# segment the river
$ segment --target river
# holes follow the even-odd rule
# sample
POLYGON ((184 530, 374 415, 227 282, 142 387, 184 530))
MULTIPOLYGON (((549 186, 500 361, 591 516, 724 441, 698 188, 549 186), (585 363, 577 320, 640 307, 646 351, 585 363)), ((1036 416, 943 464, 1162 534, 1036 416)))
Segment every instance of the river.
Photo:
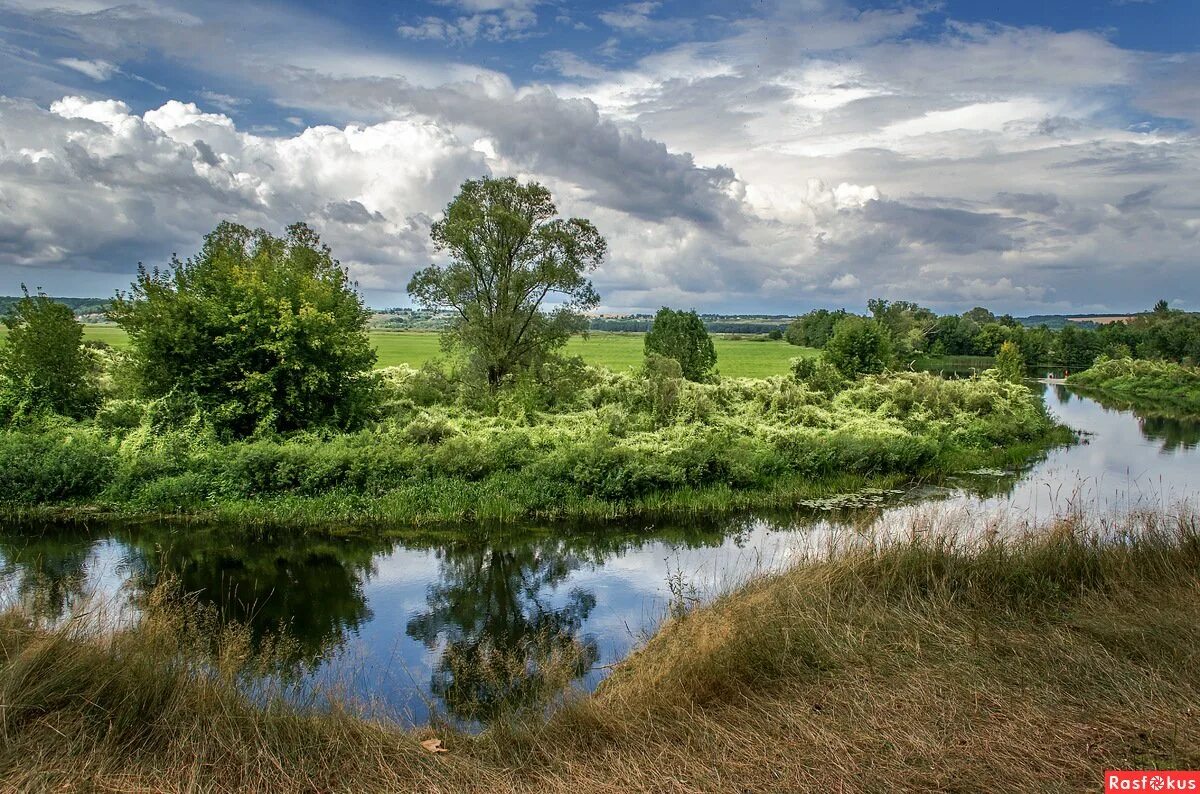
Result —
POLYGON ((501 704, 536 688, 537 658, 549 650, 571 648, 576 688, 591 689, 672 610, 700 602, 758 573, 787 564, 843 535, 910 529, 931 522, 969 518, 972 525, 1034 526, 1073 509, 1116 511, 1141 508, 1163 510, 1191 498, 1200 484, 1200 420, 1148 416, 1102 404, 1057 385, 1039 385, 1053 414, 1083 434, 1079 444, 1053 450, 1017 471, 980 471, 941 485, 866 496, 859 505, 818 505, 711 520, 627 521, 617 527, 529 526, 505 529, 472 527, 424 540, 277 538, 248 539, 235 528, 168 524, 0 532, 0 598, 20 602, 48 621, 60 620, 81 604, 99 605, 116 620, 135 620, 145 594, 166 570, 220 616, 248 623, 256 638, 284 631, 291 639, 281 655, 280 668, 296 694, 336 690, 395 718, 419 724, 438 714, 468 725, 486 721, 501 704), (487 670, 515 657, 522 672, 500 684, 487 670))

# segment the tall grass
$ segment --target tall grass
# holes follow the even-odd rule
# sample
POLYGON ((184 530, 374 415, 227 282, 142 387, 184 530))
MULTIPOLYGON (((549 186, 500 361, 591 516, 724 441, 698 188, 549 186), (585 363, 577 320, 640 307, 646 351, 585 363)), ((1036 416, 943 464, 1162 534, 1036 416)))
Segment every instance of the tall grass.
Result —
POLYGON ((1103 768, 1192 767, 1200 761, 1200 524, 1191 511, 1110 519, 1076 515, 1036 532, 1008 536, 969 526, 914 524, 903 538, 857 540, 672 618, 644 648, 620 665, 595 695, 569 699, 549 716, 524 711, 474 737, 436 728, 449 753, 433 754, 418 746, 434 729, 412 731, 362 718, 350 707, 303 708, 268 693, 252 699, 235 683, 257 664, 232 629, 218 645, 196 650, 186 612, 150 605, 139 627, 112 633, 83 616, 52 629, 39 628, 17 610, 0 619, 0 778, 12 789, 60 788, 186 791, 547 791, 996 790, 1078 791, 1098 788, 1103 768))

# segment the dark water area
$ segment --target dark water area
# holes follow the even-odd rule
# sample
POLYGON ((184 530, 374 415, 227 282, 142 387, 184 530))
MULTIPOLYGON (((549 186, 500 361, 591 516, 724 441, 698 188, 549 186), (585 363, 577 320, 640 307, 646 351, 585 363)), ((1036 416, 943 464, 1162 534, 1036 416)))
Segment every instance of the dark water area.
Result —
POLYGON ((9 604, 19 602, 47 621, 59 620, 81 605, 98 603, 121 621, 135 621, 146 594, 165 573, 224 618, 246 623, 257 638, 284 632, 289 638, 279 667, 300 692, 335 688, 385 713, 420 724, 437 714, 465 723, 484 722, 503 705, 538 689, 543 672, 536 659, 570 648, 575 686, 589 690, 655 628, 673 606, 702 601, 753 575, 789 564, 841 533, 869 533, 912 524, 930 514, 1017 526, 1039 524, 1074 508, 1103 511, 1162 510, 1192 498, 1200 484, 1200 420, 1142 413, 1076 394, 1061 385, 1040 386, 1054 415, 1083 434, 1079 444, 1054 450, 1018 471, 978 471, 935 487, 924 486, 893 494, 868 494, 855 505, 820 505, 709 520, 658 521, 634 520, 604 527, 532 525, 501 530, 470 526, 422 539, 250 537, 236 528, 164 523, 95 528, 0 531, 0 594, 9 604), (493 667, 519 660, 501 684, 493 667))

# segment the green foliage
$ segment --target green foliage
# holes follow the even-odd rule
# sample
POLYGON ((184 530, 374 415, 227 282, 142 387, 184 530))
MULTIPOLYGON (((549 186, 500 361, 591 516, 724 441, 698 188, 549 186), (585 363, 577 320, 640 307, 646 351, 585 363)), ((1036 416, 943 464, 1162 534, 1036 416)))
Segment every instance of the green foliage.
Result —
POLYGON ((884 371, 891 366, 894 358, 892 339, 886 327, 877 321, 849 315, 838 323, 824 351, 824 358, 846 377, 851 378, 864 374, 876 374, 884 371))
POLYGON ((595 269, 606 253, 606 242, 589 220, 577 218, 560 219, 548 189, 534 182, 522 184, 513 178, 485 179, 467 181, 445 210, 444 217, 433 224, 431 235, 438 249, 449 253, 452 261, 446 266, 432 265, 414 275, 407 288, 411 297, 427 309, 452 309, 457 316, 446 332, 447 343, 464 347, 493 390, 508 376, 532 367, 563 346, 571 335, 587 330, 587 319, 580 313, 596 306, 600 299, 585 274, 595 269), (560 299, 554 311, 542 312, 542 304, 551 294, 560 299))
POLYGON ((1101 356, 1090 369, 1071 375, 1067 380, 1071 385, 1100 391, 1151 408, 1171 409, 1193 415, 1200 415, 1200 368, 1168 362, 1130 359, 1111 359, 1101 356))
POLYGON ((683 377, 697 382, 709 376, 718 359, 712 341, 702 321, 695 311, 677 311, 663 306, 656 314, 653 326, 644 338, 644 346, 647 356, 654 354, 673 359, 679 363, 683 377))
POLYGON ((1006 380, 1018 382, 1024 378, 1025 364, 1018 346, 1010 341, 1004 341, 1000 347, 996 356, 995 367, 1000 377, 1006 380))
POLYGON ((842 383, 830 364, 815 364, 820 377, 801 383, 790 377, 698 383, 685 380, 676 361, 652 355, 639 373, 588 369, 568 376, 574 385, 550 397, 520 396, 520 386, 500 393, 498 408, 430 385, 428 375, 404 367, 385 373, 383 391, 389 416, 368 430, 331 435, 311 432, 225 443, 201 425, 183 426, 165 399, 143 404, 139 412, 123 401, 109 401, 101 411, 105 423, 69 425, 0 434, 0 459, 21 461, 0 475, 0 500, 6 507, 81 504, 127 511, 261 510, 277 517, 298 513, 310 518, 404 522, 463 518, 612 513, 707 489, 748 505, 783 486, 794 488, 849 477, 909 476, 926 468, 948 466, 960 451, 995 449, 1038 439, 1052 427, 1038 398, 1023 386, 988 377, 952 382, 918 372, 877 376, 838 389, 821 386, 821 377, 842 383))
POLYGON ((832 395, 841 389, 846 383, 846 379, 836 367, 823 358, 797 358, 792 360, 792 375, 798 381, 804 383, 811 388, 828 395, 832 395))
POLYGON ((833 334, 834 326, 848 314, 842 309, 834 311, 823 309, 817 309, 798 318, 790 323, 785 333, 785 338, 789 344, 808 347, 823 348, 833 334))
POLYGON ((117 296, 109 315, 128 332, 142 392, 151 399, 173 394, 192 402, 214 426, 235 436, 324 426, 342 428, 357 426, 372 410, 376 380, 370 373, 375 357, 366 334, 367 311, 348 276, 314 232, 302 223, 289 227, 285 238, 224 221, 206 238, 200 253, 184 262, 174 258, 168 271, 140 269, 130 294, 117 296))
POLYGON ((70 308, 39 293, 32 297, 23 286, 24 296, 13 305, 11 313, 3 321, 8 330, 7 341, 0 349, 0 419, 47 412, 78 418, 94 413, 99 398, 93 361, 83 343, 83 329, 70 308))
POLYGON ((1068 369, 1080 370, 1089 367, 1100 353, 1096 332, 1086 329, 1079 329, 1072 325, 1067 325, 1058 333, 1053 350, 1056 362, 1068 369))
POLYGON ((924 350, 926 340, 932 332, 936 322, 936 316, 931 310, 909 301, 889 301, 877 298, 868 300, 868 308, 873 318, 887 329, 894 345, 896 354, 905 359, 924 350))

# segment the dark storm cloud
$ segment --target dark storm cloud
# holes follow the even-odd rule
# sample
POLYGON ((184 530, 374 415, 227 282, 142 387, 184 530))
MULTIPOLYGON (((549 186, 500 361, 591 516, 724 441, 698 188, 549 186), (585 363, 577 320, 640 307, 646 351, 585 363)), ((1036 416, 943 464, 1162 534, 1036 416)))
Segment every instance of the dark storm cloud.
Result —
POLYGON ((918 207, 895 201, 868 202, 862 211, 867 220, 894 228, 908 241, 934 246, 945 252, 955 254, 967 254, 983 251, 999 252, 1013 250, 1021 244, 1015 233, 1023 225, 1023 221, 991 213, 972 212, 960 209, 940 207, 932 208, 918 207))
POLYGON ((348 224, 365 224, 375 222, 383 222, 387 219, 378 211, 371 212, 360 202, 356 200, 338 202, 332 202, 325 205, 321 210, 323 217, 336 222, 348 224))

